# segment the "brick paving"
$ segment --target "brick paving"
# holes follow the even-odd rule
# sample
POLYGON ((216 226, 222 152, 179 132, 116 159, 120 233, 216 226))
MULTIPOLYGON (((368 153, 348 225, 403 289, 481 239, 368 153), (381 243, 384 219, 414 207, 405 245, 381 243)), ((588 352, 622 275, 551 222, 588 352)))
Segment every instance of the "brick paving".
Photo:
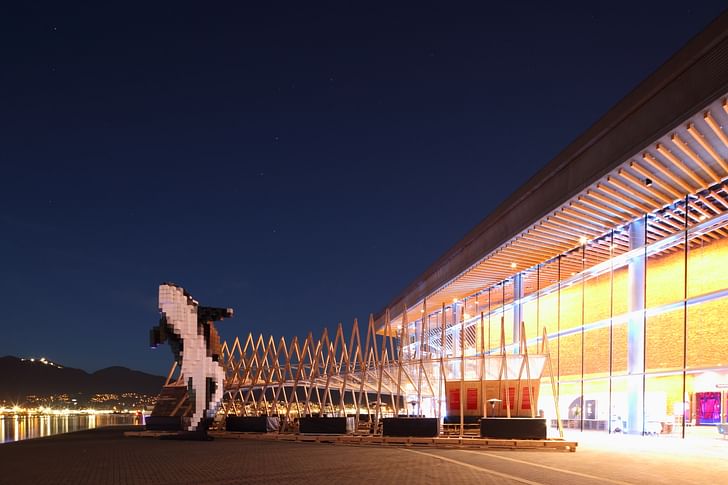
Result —
POLYGON ((102 428, 94 430, 0 445, 0 484, 121 484, 253 484, 284 483, 288 484, 389 483, 405 484, 446 483, 508 484, 515 483, 547 484, 638 483, 726 483, 721 479, 728 476, 728 441, 705 453, 692 449, 676 456, 674 447, 644 447, 650 441, 626 440, 619 446, 599 444, 580 446, 576 453, 557 452, 438 449, 423 447, 410 448, 257 441, 242 439, 218 439, 211 442, 177 441, 124 437, 122 432, 130 428, 102 428))

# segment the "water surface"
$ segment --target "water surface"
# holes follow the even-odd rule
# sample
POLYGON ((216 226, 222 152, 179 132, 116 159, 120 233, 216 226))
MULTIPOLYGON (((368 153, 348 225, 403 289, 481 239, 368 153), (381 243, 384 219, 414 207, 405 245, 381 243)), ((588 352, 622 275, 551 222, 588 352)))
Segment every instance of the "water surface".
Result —
POLYGON ((98 415, 22 415, 0 416, 0 443, 4 443, 36 438, 112 425, 142 425, 142 418, 133 414, 100 414, 98 415))

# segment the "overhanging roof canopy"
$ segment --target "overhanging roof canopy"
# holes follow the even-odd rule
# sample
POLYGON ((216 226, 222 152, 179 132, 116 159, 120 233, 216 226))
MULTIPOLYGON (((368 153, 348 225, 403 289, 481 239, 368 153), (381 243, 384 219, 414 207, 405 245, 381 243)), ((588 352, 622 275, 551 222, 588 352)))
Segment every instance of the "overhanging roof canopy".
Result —
MULTIPOLYGON (((511 277, 515 273, 541 263, 647 214, 655 214, 648 238, 657 239, 681 229, 682 209, 674 205, 688 194, 698 194, 688 214, 689 220, 698 220, 728 211, 728 195, 722 185, 728 174, 728 16, 726 12, 625 98, 500 206, 388 305, 395 327, 401 318, 404 305, 408 310, 408 321, 419 319, 426 299, 427 313, 511 277), (679 217, 670 218, 671 210, 679 217)), ((383 326, 383 311, 378 318, 379 328, 383 326)), ((627 244, 617 238, 615 244, 627 244)))

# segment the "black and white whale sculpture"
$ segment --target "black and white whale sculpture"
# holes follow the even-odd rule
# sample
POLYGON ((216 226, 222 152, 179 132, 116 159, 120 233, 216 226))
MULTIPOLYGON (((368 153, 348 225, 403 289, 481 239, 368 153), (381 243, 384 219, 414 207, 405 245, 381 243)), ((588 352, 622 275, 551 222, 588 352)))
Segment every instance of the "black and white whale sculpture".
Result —
POLYGON ((151 330, 151 344, 153 348, 167 340, 181 369, 181 373, 187 384, 190 402, 194 403, 194 411, 187 431, 205 431, 219 409, 222 401, 224 380, 225 376, 219 353, 219 339, 213 323, 233 315, 233 310, 229 308, 217 308, 201 306, 192 296, 181 287, 172 283, 164 283, 159 286, 159 310, 161 314, 159 325, 151 330))

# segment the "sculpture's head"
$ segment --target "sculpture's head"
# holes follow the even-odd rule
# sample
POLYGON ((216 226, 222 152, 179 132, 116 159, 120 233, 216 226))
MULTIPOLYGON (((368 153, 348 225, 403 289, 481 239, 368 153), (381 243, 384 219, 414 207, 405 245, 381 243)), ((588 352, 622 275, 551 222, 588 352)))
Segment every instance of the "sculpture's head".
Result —
POLYGON ((198 303, 181 287, 172 283, 164 283, 159 286, 159 309, 161 314, 161 318, 169 329, 183 338, 188 335, 192 335, 197 333, 198 309, 198 303))

